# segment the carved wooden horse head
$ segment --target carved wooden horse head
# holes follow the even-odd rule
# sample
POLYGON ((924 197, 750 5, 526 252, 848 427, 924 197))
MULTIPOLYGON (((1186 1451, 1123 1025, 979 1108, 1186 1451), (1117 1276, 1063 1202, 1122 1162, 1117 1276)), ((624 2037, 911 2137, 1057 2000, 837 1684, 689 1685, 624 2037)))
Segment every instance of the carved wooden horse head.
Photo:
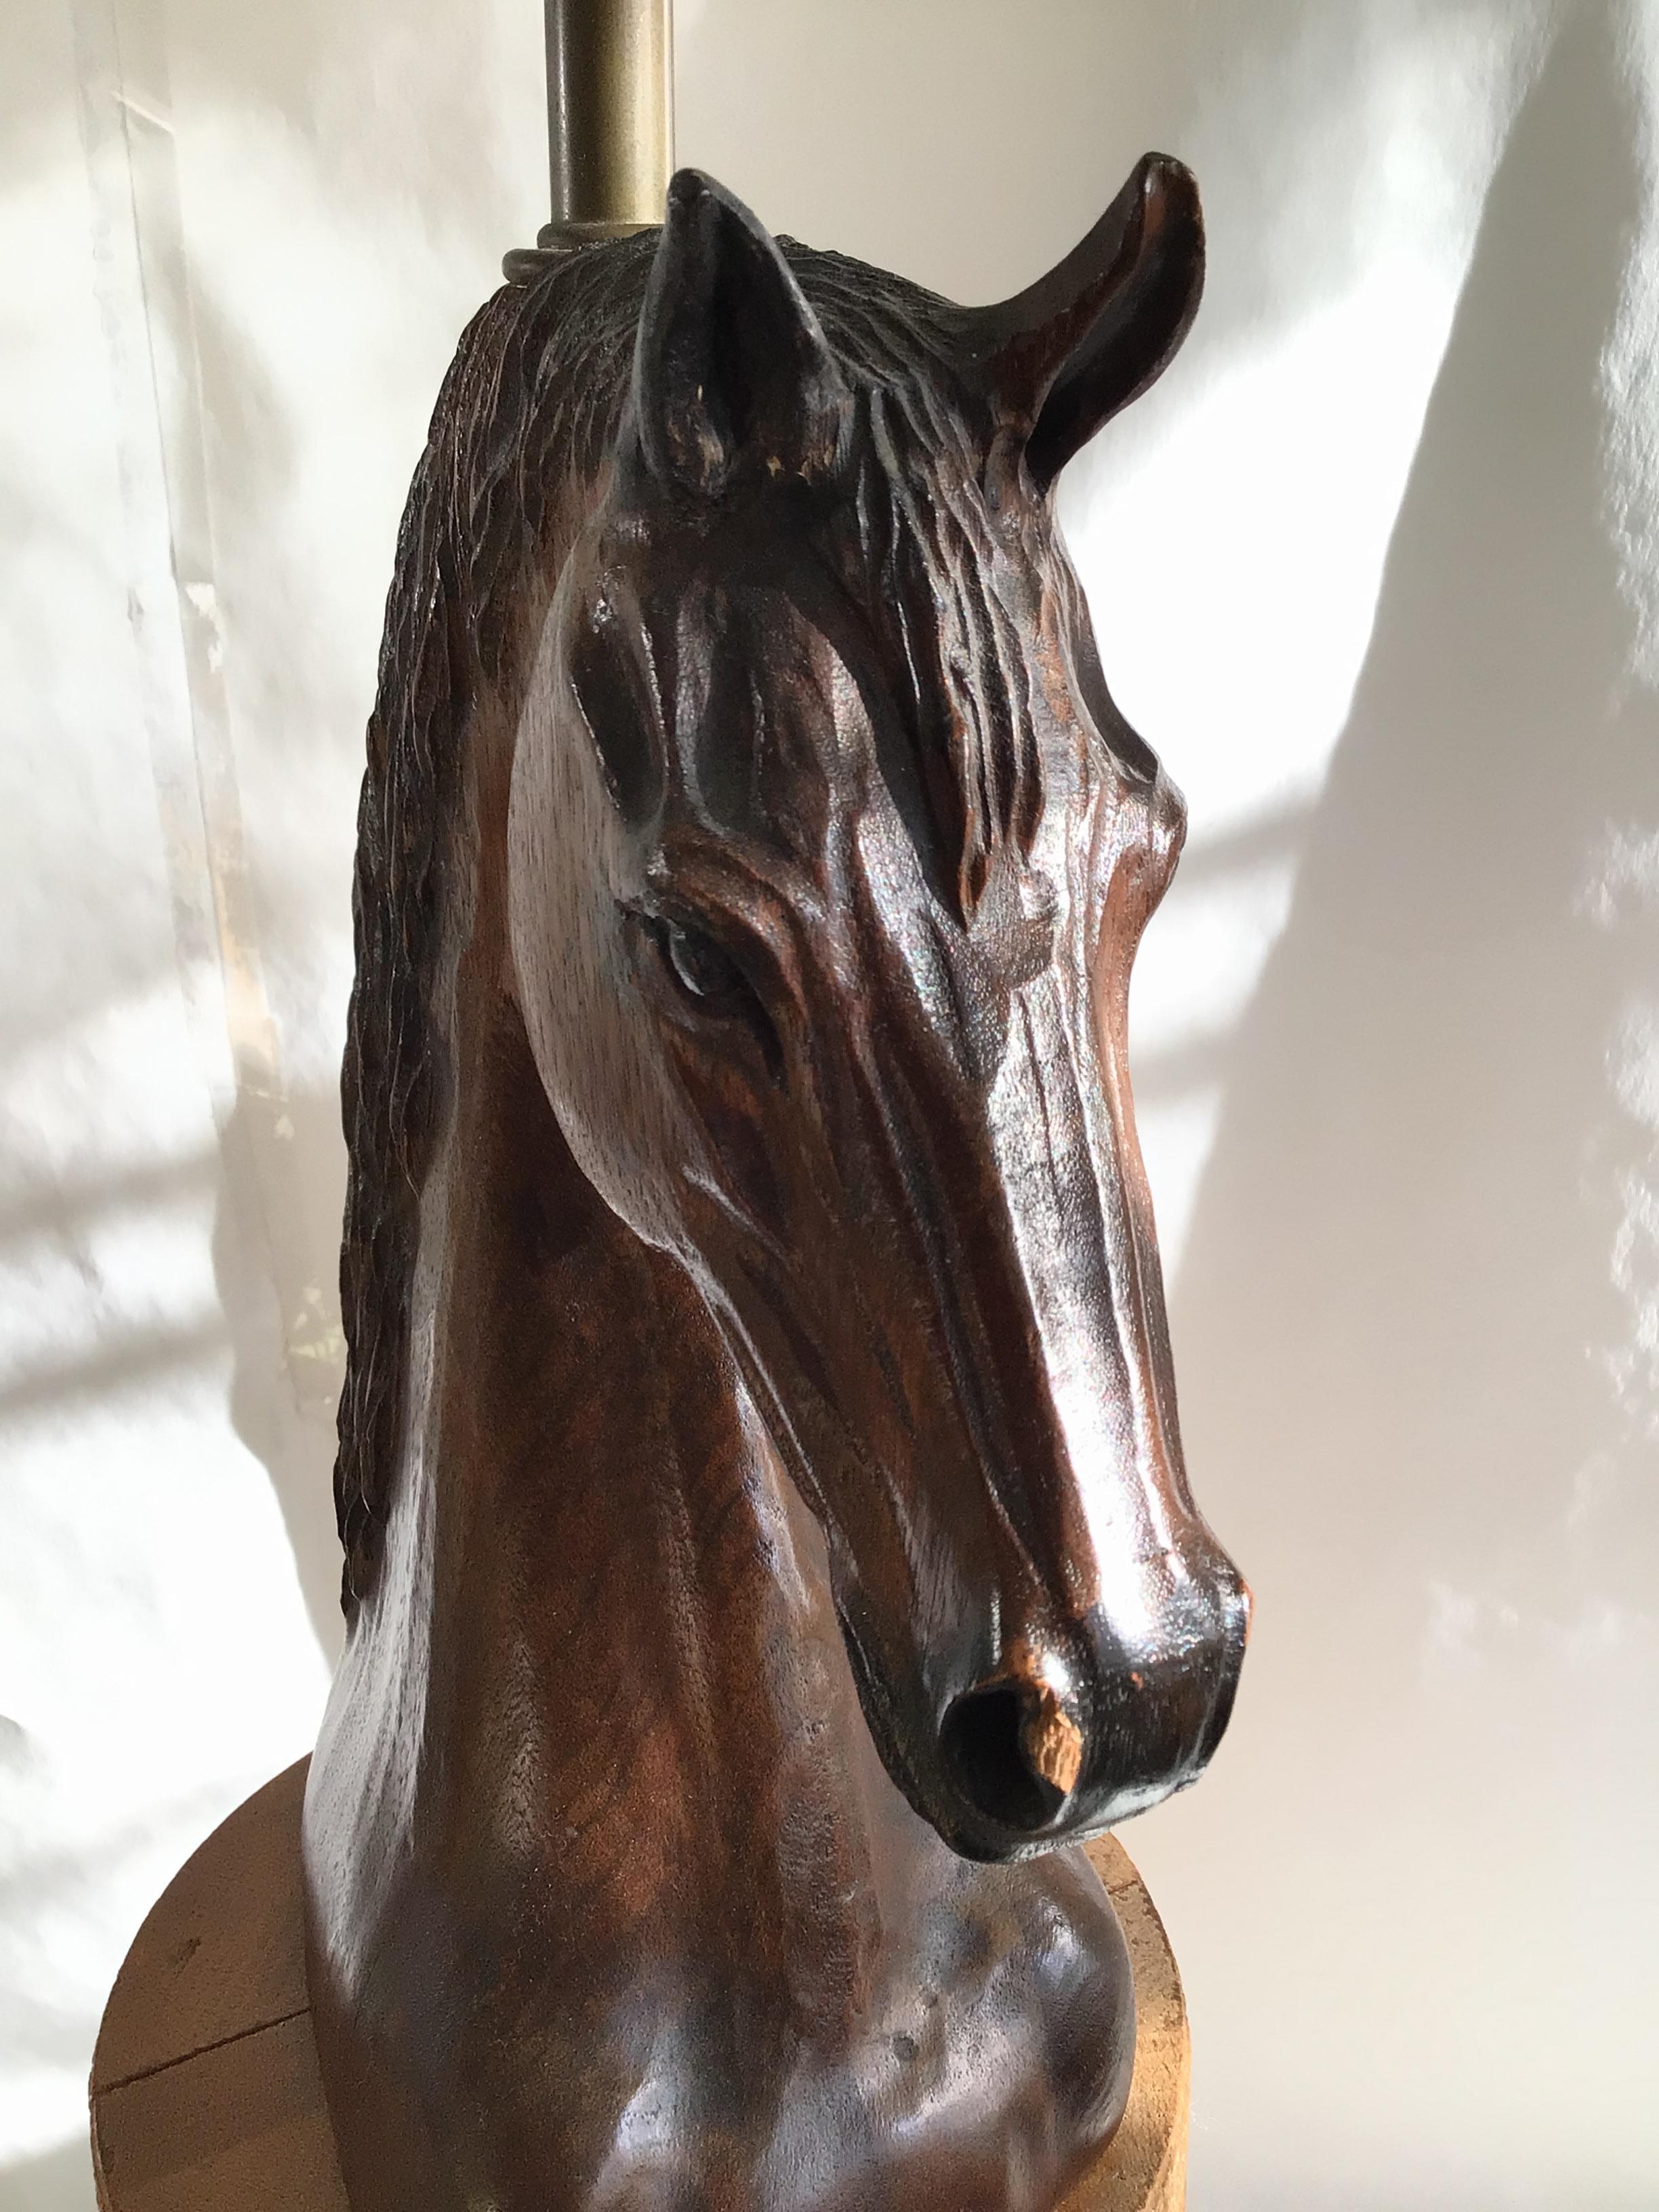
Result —
POLYGON ((305 1841, 313 2021, 354 2212, 710 2205, 728 2212, 1045 2208, 1123 2111, 1133 2027, 1126 1952, 1102 1889, 1071 1843, 1194 1778, 1226 1724, 1248 1618, 1245 1590, 1193 1506, 1181 1458, 1157 1253, 1124 1063, 1129 963, 1180 845, 1180 799, 1109 700, 1050 496, 1066 459, 1162 369, 1196 306, 1202 231, 1187 172, 1152 156, 1073 255, 1001 307, 962 310, 884 273, 774 239, 707 178, 677 177, 661 233, 579 252, 489 303, 461 343, 404 518, 362 802, 346 1109, 352 1168, 343 1279, 349 1358, 337 1476, 351 1632, 307 1787, 305 1841))
MULTIPOLYGON (((1123 1817, 1194 1777, 1224 1728, 1244 1634, 1243 1589, 1193 1506, 1181 1460, 1157 1253, 1124 1066, 1131 957, 1180 846, 1181 800, 1105 693, 1082 599, 1056 537, 1049 489, 1065 459, 1163 366, 1197 302, 1200 228, 1186 173, 1150 162, 1072 260, 1019 301, 981 313, 941 311, 917 337, 927 378, 853 374, 776 245, 739 204, 695 172, 678 177, 648 280, 615 467, 571 555, 544 642, 546 722, 520 737, 513 793, 510 897, 514 956, 538 1068, 583 1170, 623 1220, 690 1271, 829 1545, 836 1601, 870 1723, 895 1782, 959 1851, 1004 1858, 1123 1817)), ((828 309, 856 315, 859 291, 831 267, 828 309)))

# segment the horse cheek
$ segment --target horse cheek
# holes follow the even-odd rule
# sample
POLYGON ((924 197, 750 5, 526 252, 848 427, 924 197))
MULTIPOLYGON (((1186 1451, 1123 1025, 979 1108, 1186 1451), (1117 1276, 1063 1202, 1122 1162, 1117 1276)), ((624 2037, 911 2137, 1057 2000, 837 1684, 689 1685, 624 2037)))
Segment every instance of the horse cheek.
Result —
POLYGON ((590 749, 532 704, 527 709, 515 758, 508 828, 509 910, 513 966, 520 1005, 538 1074, 576 1163, 606 1204, 642 1240, 656 1247, 672 1245, 678 1233, 669 1168, 684 1144, 650 1015, 635 983, 617 890, 624 878, 625 836, 590 749))

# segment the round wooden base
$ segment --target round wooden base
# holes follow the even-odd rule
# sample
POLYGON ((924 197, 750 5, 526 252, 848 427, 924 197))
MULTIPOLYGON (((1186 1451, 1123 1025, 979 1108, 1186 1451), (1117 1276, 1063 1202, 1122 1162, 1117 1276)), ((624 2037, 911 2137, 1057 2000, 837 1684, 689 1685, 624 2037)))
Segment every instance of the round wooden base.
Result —
MULTIPOLYGON (((144 1922, 118 1976, 104 2014, 90 2081, 94 2164, 102 2212, 349 2212, 335 2157, 308 2018, 301 1923, 298 1826, 307 1762, 301 1761, 258 1791, 220 1826, 177 1875, 144 1922)), ((1057 2212, 1181 2212, 1184 2204, 1188 2082, 1188 2035, 1179 1978, 1161 1923, 1126 1853, 1110 1837, 1089 1846, 1128 1939, 1136 1981, 1138 2045, 1128 2112, 1109 2149, 1057 2212)))

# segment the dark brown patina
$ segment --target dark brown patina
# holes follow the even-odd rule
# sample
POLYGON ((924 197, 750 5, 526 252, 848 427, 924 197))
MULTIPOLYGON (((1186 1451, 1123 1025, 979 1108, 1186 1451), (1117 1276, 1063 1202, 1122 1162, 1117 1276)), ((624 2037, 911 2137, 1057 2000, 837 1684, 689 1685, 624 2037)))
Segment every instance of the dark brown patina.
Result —
POLYGON ((1195 191, 1179 164, 1150 156, 1087 240, 1025 295, 967 311, 866 266, 777 241, 709 179, 677 177, 661 233, 581 251, 489 303, 461 343, 405 515, 363 794, 346 1117, 353 1164, 343 1277, 350 1358, 338 1475, 350 1638, 310 1778, 305 1834, 314 2018, 343 2169, 356 2211, 1041 2212, 1115 2126, 1127 2087, 1133 2015, 1121 1937, 1076 1841, 1194 1779, 1226 1723, 1247 1620, 1244 1589, 1192 1504, 1182 1465, 1154 1236, 1124 1071, 1128 967, 1180 844, 1180 799, 1109 698, 1049 497, 1065 460, 1164 367, 1196 306, 1203 249, 1195 191))

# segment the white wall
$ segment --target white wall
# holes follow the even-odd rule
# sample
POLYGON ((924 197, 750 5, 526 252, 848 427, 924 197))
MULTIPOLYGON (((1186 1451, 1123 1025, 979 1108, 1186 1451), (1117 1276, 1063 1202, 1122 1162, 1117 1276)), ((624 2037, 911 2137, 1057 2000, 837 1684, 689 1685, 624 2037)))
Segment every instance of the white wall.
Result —
MULTIPOLYGON (((680 0, 680 144, 786 230, 888 263, 965 299, 1013 289, 1073 241, 1147 144, 1188 157, 1206 188, 1214 273, 1195 337, 1164 386, 1074 467, 1062 496, 1115 689, 1190 794, 1193 840, 1136 984, 1137 1080, 1170 1269, 1189 1453, 1200 1498, 1256 1586, 1259 1625, 1231 1735, 1201 1789, 1127 1832, 1177 1941, 1196 2030, 1194 2208, 1633 2208, 1659 2202, 1656 2043, 1656 1380, 1659 1374, 1659 422, 1655 0, 680 0)), ((337 1637, 328 1471, 340 1160, 333 1095, 348 963, 352 803, 397 510, 459 325, 544 214, 535 0, 0 0, 0 2208, 88 2207, 82 2083, 102 1995, 138 1918, 175 1863, 231 1804, 309 1741, 337 1637)))

